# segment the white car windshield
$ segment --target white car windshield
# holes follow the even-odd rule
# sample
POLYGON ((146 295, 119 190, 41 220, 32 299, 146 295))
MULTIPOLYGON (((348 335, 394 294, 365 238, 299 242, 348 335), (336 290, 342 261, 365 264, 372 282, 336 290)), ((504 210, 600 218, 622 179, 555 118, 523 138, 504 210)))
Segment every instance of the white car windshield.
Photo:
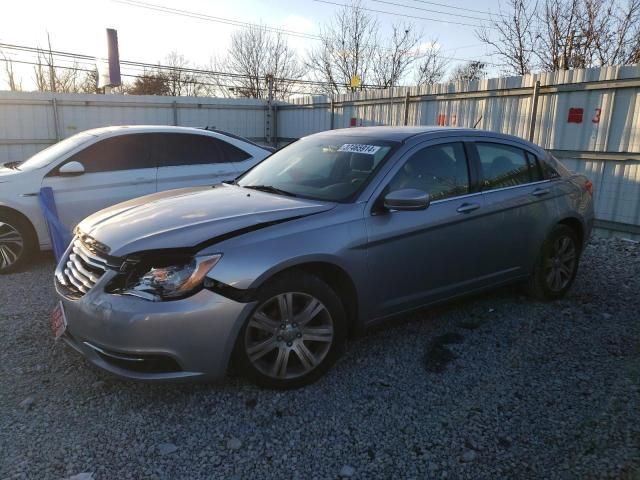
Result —
POLYGON ((367 184, 386 158, 396 143, 378 139, 361 137, 332 135, 305 138, 278 151, 239 178, 237 184, 246 188, 251 188, 313 199, 335 201, 348 201, 367 184))
POLYGON ((37 153, 17 166, 17 169, 27 171, 39 169, 48 165, 56 159, 86 142, 95 137, 92 133, 82 132, 56 143, 53 145, 37 153))

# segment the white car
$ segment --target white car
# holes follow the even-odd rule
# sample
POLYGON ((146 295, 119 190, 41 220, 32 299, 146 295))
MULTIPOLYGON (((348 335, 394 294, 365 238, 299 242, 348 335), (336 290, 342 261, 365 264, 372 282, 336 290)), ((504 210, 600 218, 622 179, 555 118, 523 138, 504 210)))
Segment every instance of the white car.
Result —
POLYGON ((134 198, 160 191, 185 187, 215 184, 234 178, 269 155, 271 151, 240 137, 213 130, 185 127, 159 126, 115 126, 84 131, 57 143, 22 162, 10 162, 0 166, 0 273, 8 273, 21 267, 39 249, 51 249, 47 225, 40 207, 38 195, 42 186, 52 188, 60 221, 71 231, 85 217, 109 206, 134 198))

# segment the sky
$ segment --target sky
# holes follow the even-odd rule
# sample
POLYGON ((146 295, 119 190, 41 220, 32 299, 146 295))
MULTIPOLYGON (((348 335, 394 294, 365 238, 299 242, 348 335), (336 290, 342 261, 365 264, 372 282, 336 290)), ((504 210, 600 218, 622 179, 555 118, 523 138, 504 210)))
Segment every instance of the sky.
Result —
MULTIPOLYGON (((115 28, 118 32, 120 59, 154 63, 161 62, 168 53, 175 51, 184 55, 195 65, 206 66, 212 57, 224 55, 232 33, 241 27, 217 21, 210 21, 150 10, 111 0, 0 0, 0 43, 38 47, 47 46, 47 32, 51 39, 53 49, 95 56, 104 50, 105 28, 115 28)), ((376 12, 367 12, 378 18, 382 36, 388 33, 393 23, 409 22, 424 34, 424 43, 437 40, 443 56, 454 57, 448 60, 450 67, 467 59, 482 59, 491 63, 490 51, 474 37, 477 28, 457 23, 479 24, 486 23, 478 19, 489 17, 484 12, 497 13, 497 2, 486 0, 435 0, 428 2, 421 0, 361 0, 364 8, 400 14, 408 17, 376 12)), ((321 23, 328 21, 346 0, 332 0, 328 3, 312 0, 139 0, 146 3, 242 22, 255 23, 308 34, 317 34, 321 23)), ((287 40, 302 56, 318 42, 311 39, 288 35, 287 40)), ((16 68, 22 79, 24 89, 33 89, 32 67, 23 65, 16 68)), ((34 56, 28 53, 13 53, 6 51, 7 56, 33 62, 34 56)), ((3 65, 0 63, 0 89, 7 89, 3 65)), ((489 66, 489 73, 495 76, 500 72, 497 66, 489 66)))

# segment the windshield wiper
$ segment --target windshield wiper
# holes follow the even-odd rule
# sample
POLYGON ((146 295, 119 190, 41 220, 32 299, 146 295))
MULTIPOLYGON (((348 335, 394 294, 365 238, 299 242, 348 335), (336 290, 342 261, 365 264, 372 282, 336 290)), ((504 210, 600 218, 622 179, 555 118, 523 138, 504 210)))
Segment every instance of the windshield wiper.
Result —
POLYGON ((296 197, 297 195, 270 185, 251 185, 247 186, 243 186, 243 188, 246 188, 258 190, 266 192, 289 196, 296 197))

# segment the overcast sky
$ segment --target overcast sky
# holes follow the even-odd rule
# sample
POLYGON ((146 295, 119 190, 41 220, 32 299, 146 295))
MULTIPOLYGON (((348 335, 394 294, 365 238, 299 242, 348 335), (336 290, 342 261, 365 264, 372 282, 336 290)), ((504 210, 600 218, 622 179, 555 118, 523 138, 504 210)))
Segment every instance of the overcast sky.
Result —
MULTIPOLYGON (((195 64, 205 66, 213 55, 223 55, 228 45, 230 34, 239 27, 218 22, 185 17, 122 4, 112 0, 1 0, 0 5, 0 43, 45 47, 47 31, 51 37, 53 49, 96 56, 103 47, 106 27, 116 28, 118 32, 121 59, 158 63, 171 51, 182 53, 195 64)), ((368 12, 378 18, 382 36, 396 22, 409 21, 424 33, 424 40, 437 39, 445 55, 462 59, 483 59, 491 61, 484 46, 479 44, 474 34, 474 27, 445 22, 479 24, 486 15, 459 8, 496 13, 497 2, 486 0, 434 0, 428 3, 421 0, 363 0, 363 6, 372 9, 409 15, 412 19, 381 13, 368 12), (418 9, 429 9, 454 14, 448 15, 418 9), (415 8, 402 7, 394 4, 408 5, 415 8)), ((148 3, 244 22, 259 23, 298 32, 317 34, 320 24, 341 7, 312 0, 140 0, 148 3)), ((289 42, 303 55, 316 41, 288 35, 289 42)), ((33 87, 31 66, 23 66, 20 70, 25 90, 33 87)), ((34 60, 30 53, 12 54, 17 59, 34 60)), ((7 88, 2 67, 0 78, 0 89, 7 88)), ((346 3, 348 0, 330 0, 334 3, 346 3)), ((497 68, 491 68, 490 73, 497 74, 497 68)), ((450 59, 451 65, 461 61, 450 59)))

